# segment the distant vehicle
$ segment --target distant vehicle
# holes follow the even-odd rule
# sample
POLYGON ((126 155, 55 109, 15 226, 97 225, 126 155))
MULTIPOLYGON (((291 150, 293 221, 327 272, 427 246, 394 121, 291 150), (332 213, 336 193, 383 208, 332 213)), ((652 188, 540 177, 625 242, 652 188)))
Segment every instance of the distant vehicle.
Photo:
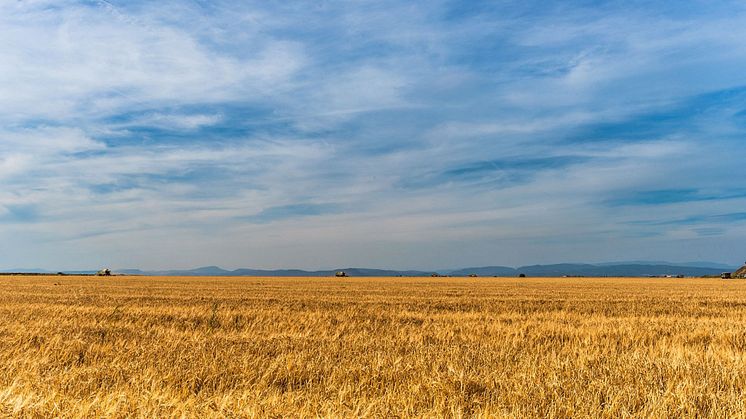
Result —
POLYGON ((472 277, 476 277, 479 275, 475 274, 471 273, 473 274, 470 274, 467 276, 472 277))
POLYGON ((525 278, 527 276, 523 273, 520 273, 518 276, 521 278, 525 278))
POLYGON ((107 268, 100 270, 96 273, 96 276, 111 276, 111 270, 107 268))
POLYGON ((346 272, 342 271, 339 271, 335 273, 336 278, 337 277, 346 277, 348 276, 346 272))
POLYGON ((731 273, 729 272, 725 272, 721 273, 721 279, 731 279, 731 273))

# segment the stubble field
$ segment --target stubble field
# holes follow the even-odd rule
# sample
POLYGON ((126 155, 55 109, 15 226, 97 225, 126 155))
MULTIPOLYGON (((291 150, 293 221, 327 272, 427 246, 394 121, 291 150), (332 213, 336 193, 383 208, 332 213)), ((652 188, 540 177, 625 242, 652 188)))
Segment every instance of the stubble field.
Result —
POLYGON ((453 417, 684 416, 744 417, 746 413, 746 282, 713 279, 535 278, 267 278, 51 277, 0 277, 0 416, 37 417, 168 417, 449 416, 453 417))

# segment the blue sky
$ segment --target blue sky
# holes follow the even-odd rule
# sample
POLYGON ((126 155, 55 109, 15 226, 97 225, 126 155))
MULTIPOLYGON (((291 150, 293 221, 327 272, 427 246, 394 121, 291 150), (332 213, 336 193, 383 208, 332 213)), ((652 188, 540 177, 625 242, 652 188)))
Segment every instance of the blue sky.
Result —
POLYGON ((33 1, 0 2, 0 267, 63 269, 108 267, 183 268, 202 266, 327 268, 345 266, 435 269, 467 266, 629 260, 704 260, 740 264, 746 257, 746 71, 746 6, 743 2, 497 1, 162 1, 33 1))

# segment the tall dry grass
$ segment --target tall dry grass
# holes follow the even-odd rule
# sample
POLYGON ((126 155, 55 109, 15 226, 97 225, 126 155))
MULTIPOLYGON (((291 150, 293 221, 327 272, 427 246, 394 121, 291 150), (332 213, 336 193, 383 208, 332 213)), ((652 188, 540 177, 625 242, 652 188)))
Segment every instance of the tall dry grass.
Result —
POLYGON ((0 292, 0 416, 122 417, 417 416, 593 417, 684 416, 742 417, 746 415, 746 282, 697 279, 608 279, 296 278, 1 277, 0 292))

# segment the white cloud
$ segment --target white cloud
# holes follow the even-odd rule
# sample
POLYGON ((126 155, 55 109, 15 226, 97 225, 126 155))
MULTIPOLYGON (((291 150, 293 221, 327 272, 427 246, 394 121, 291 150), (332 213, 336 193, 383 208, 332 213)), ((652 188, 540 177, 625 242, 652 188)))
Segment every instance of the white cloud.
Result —
POLYGON ((143 126, 189 130, 196 129, 202 127, 215 125, 223 120, 223 116, 219 114, 169 114, 157 112, 153 112, 134 118, 126 123, 120 124, 116 127, 139 126, 143 126))
POLYGON ((208 48, 201 41, 185 30, 151 21, 126 20, 102 7, 69 6, 55 13, 28 3, 9 4, 0 7, 0 25, 3 29, 4 46, 0 51, 0 96, 6 99, 0 102, 0 112, 10 118, 30 118, 71 119, 104 114, 135 105, 154 106, 165 101, 185 103, 201 103, 228 100, 258 98, 284 88, 283 84, 303 66, 303 53, 295 43, 267 38, 258 40, 248 54, 240 58, 208 48))

